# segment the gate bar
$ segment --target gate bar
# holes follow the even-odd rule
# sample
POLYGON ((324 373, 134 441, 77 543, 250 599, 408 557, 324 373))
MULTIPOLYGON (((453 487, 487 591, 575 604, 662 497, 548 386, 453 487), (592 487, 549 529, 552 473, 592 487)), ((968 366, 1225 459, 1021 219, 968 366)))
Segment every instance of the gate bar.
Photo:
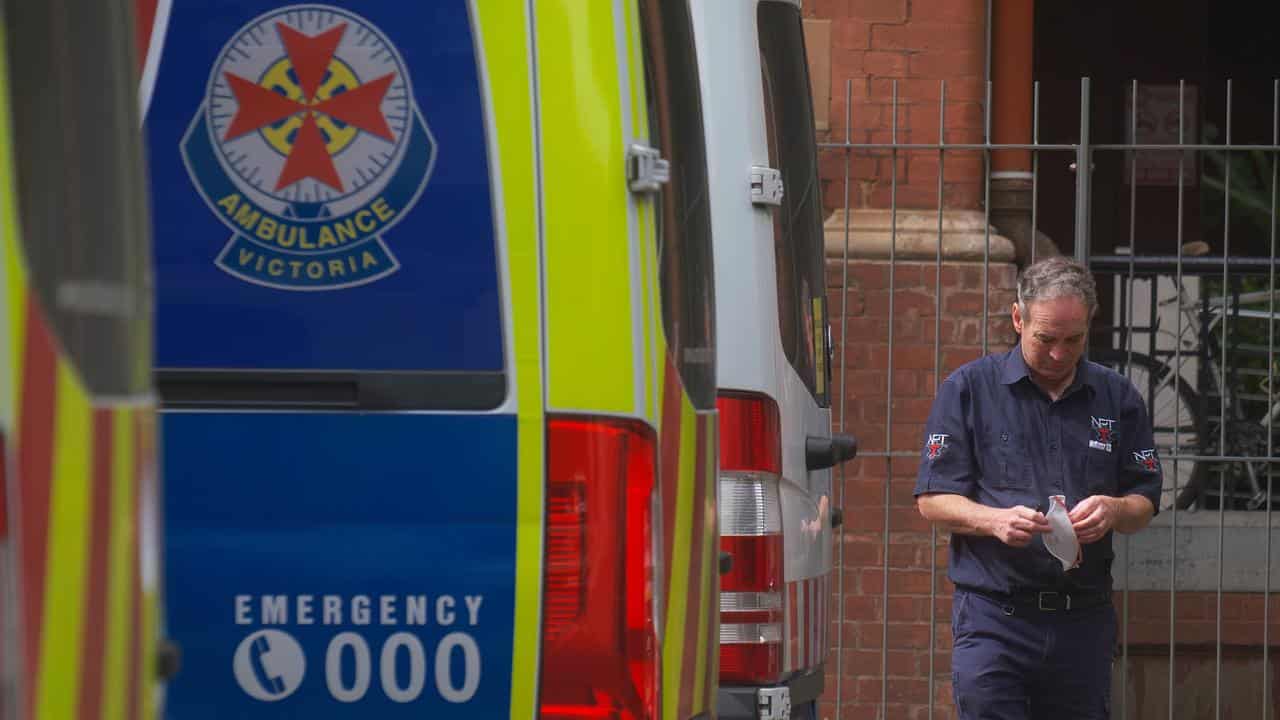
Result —
MULTIPOLYGON (((1005 150, 1047 150, 1076 152, 1078 144, 1049 144, 1015 143, 1002 144, 992 143, 945 143, 945 150, 968 150, 977 151, 990 149, 994 151, 1005 150)), ((852 144, 858 149, 871 150, 877 149, 884 150, 894 149, 908 151, 938 150, 944 145, 940 143, 884 143, 868 142, 852 144)), ((844 148, 848 143, 829 143, 818 143, 819 150, 844 148)), ((1159 146, 1144 146, 1143 148, 1159 150, 1159 146)), ((1258 146, 1259 149, 1275 149, 1268 146, 1258 146)), ((1215 149, 1220 149, 1220 145, 1206 146, 1215 149)), ((1237 146, 1246 149, 1250 146, 1237 146)))
POLYGON ((1080 140, 1077 147, 1076 174, 1075 259, 1082 264, 1086 263, 1089 252, 1089 201, 1091 170, 1091 153, 1089 145, 1090 127, 1090 78, 1082 76, 1080 95, 1080 140))
POLYGON ((1031 154, 1032 189, 1031 194, 1031 230, 1030 234, 1031 250, 1031 263, 1036 262, 1037 234, 1038 186, 1039 144, 1039 113, 1040 81, 1033 81, 1033 148, 1031 154))
MULTIPOLYGON (((1224 172, 1224 226, 1223 230, 1222 271, 1223 312, 1221 326, 1223 360, 1219 374, 1220 406, 1221 412, 1219 426, 1220 454, 1225 455, 1225 434, 1227 422, 1226 407, 1227 390, 1226 383, 1226 369, 1229 363, 1229 348, 1227 334, 1230 314, 1228 304, 1228 261, 1230 241, 1231 152, 1228 148, 1225 155, 1224 172)), ((1215 720, 1221 720, 1223 617, 1223 596, 1222 589, 1224 574, 1225 512, 1227 475, 1224 470, 1219 491, 1218 576, 1216 625, 1215 692, 1215 720)), ((1232 80, 1228 78, 1226 88, 1226 146, 1230 148, 1232 129, 1232 80)))
MULTIPOLYGON (((1139 270, 1156 272, 1168 269, 1176 265, 1181 267, 1200 271, 1194 274, 1206 275, 1217 272, 1222 266, 1223 260, 1219 257, 1184 257, 1180 252, 1176 255, 1149 255, 1132 259, 1139 270)), ((1090 255, 1088 259, 1090 266, 1099 269, 1126 270, 1131 259, 1124 255, 1090 255)), ((1262 270, 1268 269, 1273 265, 1267 258, 1255 257, 1232 257, 1225 260, 1228 268, 1240 270, 1247 270, 1251 269, 1262 270)))
MULTIPOLYGON (((1168 711, 1170 720, 1174 720, 1174 703, 1176 652, 1176 640, 1177 514, 1177 485, 1179 458, 1173 457, 1174 479, 1174 501, 1171 507, 1169 621, 1168 711)), ((1183 283, 1184 178, 1186 151, 1178 153, 1176 240, 1176 266, 1177 286, 1180 294, 1183 283)), ((1180 146, 1185 140, 1184 104, 1185 79, 1179 79, 1178 141, 1180 146)), ((1180 448, 1180 432, 1181 394, 1175 392, 1174 451, 1180 448)), ((1181 377, 1182 367, 1181 342, 1175 342, 1175 375, 1181 377)), ((1183 313, 1176 312, 1177 337, 1182 338, 1183 313)), ((1203 439, 1197 436, 1197 443, 1203 443, 1203 439)))
MULTIPOLYGON (((1132 149, 1126 152, 1129 165, 1130 191, 1130 204, 1128 250, 1129 259, 1127 281, 1123 294, 1127 301, 1125 309, 1125 329, 1132 328, 1134 309, 1134 282, 1135 268, 1133 260, 1136 253, 1137 152, 1132 149)), ((1127 684, 1129 664, 1129 598, 1131 557, 1129 540, 1130 536, 1126 533, 1123 537, 1125 557, 1123 570, 1124 586, 1122 597, 1120 697, 1120 720, 1127 720, 1127 684)), ((1130 124, 1131 138, 1137 142, 1137 114, 1138 82, 1133 78, 1130 124)), ((1132 366, 1133 347, 1132 336, 1126 332, 1122 335, 1125 339, 1126 359, 1126 369, 1132 366)), ((1149 380, 1148 395, 1151 399, 1154 413, 1154 392, 1149 380)), ((1158 280, 1153 278, 1151 285, 1153 294, 1158 280)), ((1157 305, 1153 300, 1151 306, 1153 314, 1157 305)), ((1178 425, 1178 417, 1175 412, 1174 425, 1178 425)), ((1178 396, 1175 380, 1175 398, 1178 396)))
MULTIPOLYGON (((1263 607, 1263 663, 1262 694, 1263 720, 1267 720, 1270 713, 1269 690, 1269 609, 1271 574, 1271 553, 1272 530, 1271 526, 1273 469, 1268 466, 1266 489, 1266 519, 1267 535, 1265 557, 1265 573, 1263 607)), ((1275 316, 1276 275, 1275 270, 1276 255, 1277 157, 1272 154, 1270 237, 1269 309, 1271 316, 1275 316)), ((1275 323, 1268 324, 1268 355, 1267 388, 1268 402, 1275 396, 1273 375, 1275 346, 1275 323)), ((1273 80, 1273 144, 1280 145, 1280 80, 1273 80)), ((1267 427, 1267 455, 1274 454, 1273 426, 1275 413, 1269 412, 1266 417, 1267 427)))
MULTIPOLYGON (((1272 145, 1246 144, 1234 145, 1228 144, 1184 144, 1153 143, 1149 144, 1094 144, 1090 146, 1094 150, 1118 150, 1135 149, 1149 151, 1215 151, 1227 149, 1234 151, 1253 151, 1276 152, 1276 146, 1272 145)), ((998 150, 1004 146, 993 146, 998 150)))
MULTIPOLYGON (((851 113, 851 78, 846 78, 845 94, 844 231, 841 300, 840 306, 841 326, 839 427, 841 433, 846 432, 847 372, 847 316, 849 273, 850 222, 849 211, 850 173, 852 148, 850 143, 851 113)), ((843 521, 838 529, 838 547, 837 551, 838 571, 837 583, 839 598, 837 613, 838 621, 836 636, 836 696, 835 720, 842 720, 843 657, 845 577, 844 555, 845 551, 845 526, 843 521)), ((839 463, 839 507, 845 508, 846 463, 839 463)))
MULTIPOLYGON (((942 298, 942 243, 944 223, 945 171, 945 121, 946 79, 940 81, 939 116, 939 135, 937 193, 937 239, 935 261, 934 385, 933 392, 935 398, 940 384, 941 366, 941 319, 943 311, 942 298)), ((937 569, 937 526, 930 522, 930 577, 928 711, 928 720, 934 720, 936 656, 937 597, 936 583, 937 569)))
MULTIPOLYGON (((1062 144, 1008 143, 946 143, 945 148, 949 150, 969 150, 976 151, 985 150, 1000 151, 1004 150, 1057 151, 1078 152, 1080 145, 1071 143, 1062 144)), ((1152 143, 1135 144, 1131 143, 1115 143, 1111 144, 1089 144, 1090 150, 1117 151, 1131 150, 1156 151, 1217 151, 1225 149, 1223 144, 1188 144, 1152 143)), ((817 144, 818 150, 842 149, 851 144, 858 149, 869 150, 879 149, 883 150, 896 149, 904 151, 938 150, 941 143, 839 143, 826 142, 817 144)), ((1239 144, 1230 146, 1230 150, 1243 152, 1252 151, 1275 152, 1277 146, 1254 144, 1239 144)))
MULTIPOLYGON (((1205 455, 1189 453, 1178 454, 1174 453, 1166 456, 1169 460, 1178 460, 1192 462, 1243 462, 1276 464, 1280 463, 1280 457, 1276 456, 1214 455, 1205 455)), ((890 452, 878 451, 859 452, 857 457, 900 458, 919 459, 920 452, 903 450, 890 452)))
MULTIPOLYGON (((885 445, 886 449, 886 475, 884 485, 884 514, 882 614, 881 679, 880 708, 887 713, 888 667, 888 630, 890 538, 890 517, 892 470, 892 441, 894 349, 895 285, 897 218, 897 166, 898 152, 895 146, 891 151, 891 177, 888 306, 888 348, 887 357, 885 445)), ((898 79, 892 81, 892 121, 891 140, 896 146, 898 126, 898 79)))
POLYGON ((990 287, 989 276, 990 254, 990 204, 992 163, 991 142, 991 109, 992 83, 988 79, 985 89, 984 120, 984 143, 986 147, 983 152, 984 182, 984 243, 982 281, 983 289, 983 300, 981 338, 982 355, 988 354, 990 315, 990 287))

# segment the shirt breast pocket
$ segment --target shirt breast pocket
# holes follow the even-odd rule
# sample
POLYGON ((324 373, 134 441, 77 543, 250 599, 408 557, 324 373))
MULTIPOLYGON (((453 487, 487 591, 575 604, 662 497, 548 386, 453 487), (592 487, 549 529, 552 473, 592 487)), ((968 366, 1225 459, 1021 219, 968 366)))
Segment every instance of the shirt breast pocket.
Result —
POLYGON ((1085 483, 1088 495, 1116 495, 1118 486, 1118 475, 1119 465, 1117 461, 1117 456, 1113 453, 1090 448, 1084 465, 1085 483))
POLYGON ((1029 459, 1025 442, 1022 437, 1010 432, 997 432, 992 439, 994 466, 989 479, 994 487, 1009 490, 1025 490, 1030 488, 1032 479, 1029 459))

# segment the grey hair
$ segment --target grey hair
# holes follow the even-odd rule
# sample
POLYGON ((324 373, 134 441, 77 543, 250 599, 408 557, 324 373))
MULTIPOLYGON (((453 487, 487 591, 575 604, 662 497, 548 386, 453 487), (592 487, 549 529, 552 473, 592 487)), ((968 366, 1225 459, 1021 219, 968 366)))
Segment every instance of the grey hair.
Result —
POLYGON ((1025 316, 1030 303, 1064 297, 1079 297, 1086 306, 1088 317, 1092 318, 1097 309, 1097 294, 1095 281, 1091 273, 1078 262, 1065 256, 1054 256, 1036 262, 1025 268, 1017 284, 1017 299, 1019 312, 1025 316))

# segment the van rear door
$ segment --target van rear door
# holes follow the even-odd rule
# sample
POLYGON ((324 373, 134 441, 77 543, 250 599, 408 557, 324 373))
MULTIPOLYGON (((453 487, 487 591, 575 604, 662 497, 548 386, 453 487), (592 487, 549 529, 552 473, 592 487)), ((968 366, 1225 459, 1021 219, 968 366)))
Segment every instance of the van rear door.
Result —
POLYGON ((481 35, 468 2, 364 2, 345 7, 239 0, 213 5, 175 0, 169 9, 146 120, 154 210, 158 338, 156 360, 163 405, 169 622, 185 660, 167 698, 172 717, 497 717, 510 712, 516 608, 518 484, 529 480, 518 475, 516 394, 504 238, 495 231, 496 192, 481 35))
POLYGON ((822 665, 827 651, 827 605, 831 565, 831 470, 809 461, 811 443, 830 443, 830 371, 820 187, 818 183, 812 109, 800 11, 794 3, 764 0, 756 8, 763 85, 764 111, 770 166, 780 171, 784 190, 780 205, 773 213, 779 326, 786 360, 779 402, 782 420, 783 480, 781 485, 784 537, 786 655, 782 667, 796 673, 822 665))

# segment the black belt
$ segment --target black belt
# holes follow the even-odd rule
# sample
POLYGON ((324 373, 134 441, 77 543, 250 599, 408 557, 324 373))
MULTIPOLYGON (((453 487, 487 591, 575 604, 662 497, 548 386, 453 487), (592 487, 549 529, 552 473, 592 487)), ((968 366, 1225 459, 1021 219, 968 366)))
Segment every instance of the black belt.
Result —
POLYGON ((1032 610, 1046 612, 1081 610, 1097 607, 1111 603, 1112 598, 1110 593, 1092 591, 1050 591, 1021 590, 1013 593, 1000 593, 961 586, 960 590, 981 595, 1005 607, 1007 613, 1011 610, 1032 610))

